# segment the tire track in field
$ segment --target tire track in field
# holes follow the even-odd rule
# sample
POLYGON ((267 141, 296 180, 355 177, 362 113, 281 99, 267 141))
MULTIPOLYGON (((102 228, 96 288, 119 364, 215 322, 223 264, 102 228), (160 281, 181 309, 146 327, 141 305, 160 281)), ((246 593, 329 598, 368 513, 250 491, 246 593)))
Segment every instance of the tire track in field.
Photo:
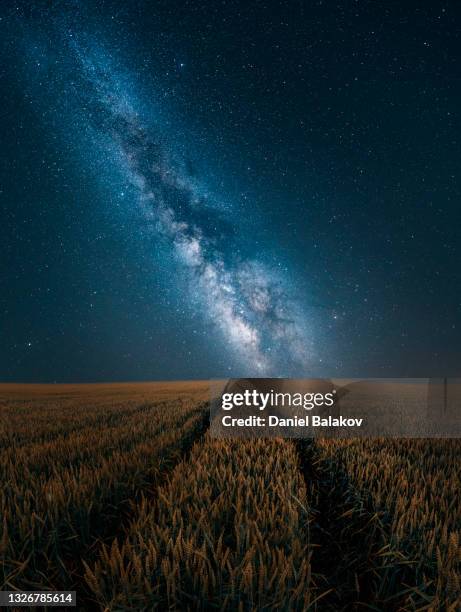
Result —
MULTIPOLYGON (((378 516, 365 504, 358 505, 350 483, 344 471, 337 465, 322 459, 314 441, 308 440, 296 440, 296 445, 302 472, 315 518, 311 523, 310 530, 311 543, 315 547, 312 559, 313 572, 325 581, 324 588, 332 590, 319 604, 319 610, 363 610, 376 605, 373 587, 373 570, 375 566, 374 560, 384 545, 382 527, 378 516)), ((393 606, 387 606, 385 610, 393 610, 393 606)))
POLYGON ((90 564, 95 561, 102 543, 111 542, 116 539, 122 540, 125 535, 127 529, 135 515, 137 503, 142 495, 147 499, 154 498, 157 488, 165 482, 169 475, 180 462, 187 458, 195 443, 203 437, 209 426, 209 411, 207 402, 200 402, 197 407, 191 414, 202 411, 203 413, 192 430, 180 440, 179 446, 175 446, 177 452, 170 456, 171 447, 166 447, 162 453, 167 460, 161 463, 162 469, 156 476, 153 482, 147 484, 131 499, 126 501, 125 507, 120 508, 117 518, 107 522, 104 533, 98 535, 94 543, 76 563, 69 559, 66 564, 69 570, 69 574, 74 576, 74 583, 71 590, 76 590, 77 594, 78 608, 84 610, 100 610, 99 606, 95 603, 84 578, 84 569, 82 561, 90 564))
POLYGON ((143 503, 138 516, 124 541, 102 549, 100 559, 86 574, 87 580, 102 610, 132 610, 132 601, 141 610, 238 610, 242 612, 313 610, 321 596, 311 572, 308 518, 309 514, 305 488, 295 448, 291 441, 280 439, 219 439, 206 435, 204 441, 195 445, 190 456, 178 465, 164 486, 159 488, 155 503, 143 503))

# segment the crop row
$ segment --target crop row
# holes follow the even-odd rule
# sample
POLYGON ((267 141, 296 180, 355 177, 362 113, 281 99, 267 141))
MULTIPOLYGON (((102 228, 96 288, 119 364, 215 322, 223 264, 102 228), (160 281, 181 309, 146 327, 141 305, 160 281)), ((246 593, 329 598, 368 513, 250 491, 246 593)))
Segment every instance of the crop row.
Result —
POLYGON ((339 479, 342 471, 350 483, 349 491, 356 512, 360 514, 365 506, 377 520, 387 543, 374 560, 374 577, 370 574, 369 579, 374 581, 374 598, 390 607, 401 605, 402 609, 459 610, 461 606, 460 578, 461 574, 461 535, 460 458, 461 444, 456 440, 403 439, 399 440, 357 439, 353 440, 325 440, 317 442, 319 460, 329 464, 331 477, 339 479))
POLYGON ((141 407, 151 408, 153 404, 167 409, 173 398, 176 404, 187 406, 207 398, 206 387, 196 385, 196 387, 176 385, 174 394, 167 386, 164 390, 157 385, 154 390, 147 385, 127 385, 125 390, 122 385, 117 385, 112 389, 109 384, 108 388, 85 386, 83 391, 65 394, 56 392, 46 395, 42 392, 31 393, 27 399, 10 395, 0 399, 0 450, 25 445, 46 443, 56 439, 87 428, 101 429, 116 425, 123 419, 138 412, 141 407))
POLYGON ((0 529, 0 554, 2 558, 2 583, 19 588, 44 587, 61 589, 71 586, 81 556, 89 558, 87 553, 96 540, 117 531, 125 513, 143 491, 158 484, 166 470, 180 459, 184 449, 203 426, 206 409, 203 404, 171 401, 165 408, 164 403, 141 407, 138 411, 125 413, 116 427, 83 428, 66 436, 59 436, 42 445, 11 447, 0 453, 0 473, 4 485, 0 491, 0 509, 3 519, 0 529))
POLYGON ((132 522, 125 540, 102 548, 99 562, 86 570, 86 579, 101 607, 113 610, 189 609, 194 610, 216 608, 224 610, 307 610, 321 595, 315 587, 312 571, 309 538, 309 510, 305 486, 299 470, 297 454, 293 443, 285 440, 214 440, 209 437, 195 445, 188 459, 178 464, 166 483, 159 488, 154 503, 145 501, 139 505, 137 519, 132 522))

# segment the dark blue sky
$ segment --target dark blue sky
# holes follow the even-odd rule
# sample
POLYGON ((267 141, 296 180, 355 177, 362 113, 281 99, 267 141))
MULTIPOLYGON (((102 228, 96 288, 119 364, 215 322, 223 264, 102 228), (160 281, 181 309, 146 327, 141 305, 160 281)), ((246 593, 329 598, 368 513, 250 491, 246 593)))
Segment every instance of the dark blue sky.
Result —
POLYGON ((1 168, 1 279, 0 378, 4 381, 78 381, 266 375, 327 376, 459 376, 461 330, 460 259, 460 10, 456 3, 306 2, 105 2, 100 3, 28 2, 1 8, 1 134, 4 152, 1 168))

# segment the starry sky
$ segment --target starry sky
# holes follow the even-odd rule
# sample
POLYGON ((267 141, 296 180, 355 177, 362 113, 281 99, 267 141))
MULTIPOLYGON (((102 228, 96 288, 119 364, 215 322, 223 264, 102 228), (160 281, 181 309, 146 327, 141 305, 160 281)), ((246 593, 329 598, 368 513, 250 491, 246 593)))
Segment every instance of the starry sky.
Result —
POLYGON ((265 376, 395 377, 459 376, 461 333, 460 251, 461 105, 461 9, 456 2, 304 1, 283 2, 107 1, 5 2, 0 11, 1 94, 0 241, 0 379, 5 382, 67 382, 265 376))

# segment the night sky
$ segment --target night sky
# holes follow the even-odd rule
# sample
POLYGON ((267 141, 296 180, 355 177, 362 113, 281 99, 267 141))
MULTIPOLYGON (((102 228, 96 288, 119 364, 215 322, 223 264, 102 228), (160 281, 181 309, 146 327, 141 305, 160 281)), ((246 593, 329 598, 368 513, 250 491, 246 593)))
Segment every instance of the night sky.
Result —
POLYGON ((337 377, 458 376, 461 341, 461 165, 461 6, 456 2, 216 2, 160 0, 126 2, 5 2, 0 10, 1 61, 0 308, 0 380, 25 382, 139 380, 236 376, 333 376, 337 377))

